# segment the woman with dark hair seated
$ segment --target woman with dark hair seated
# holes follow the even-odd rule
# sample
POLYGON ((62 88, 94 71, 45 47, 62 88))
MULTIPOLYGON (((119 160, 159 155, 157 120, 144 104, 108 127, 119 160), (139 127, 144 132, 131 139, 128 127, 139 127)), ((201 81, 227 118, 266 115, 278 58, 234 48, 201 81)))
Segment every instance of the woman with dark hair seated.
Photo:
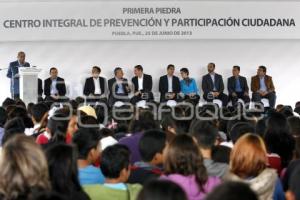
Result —
POLYGON ((170 181, 164 180, 155 180, 148 182, 143 188, 136 199, 138 200, 188 200, 185 193, 180 186, 170 181))
POLYGON ((203 163, 203 158, 198 146, 195 140, 191 136, 184 134, 175 137, 167 148, 164 153, 164 164, 165 176, 160 177, 164 180, 169 180, 178 184, 185 192, 189 200, 200 200, 204 199, 206 195, 215 187, 220 184, 221 180, 216 177, 209 177, 207 173, 206 169, 203 163))
POLYGON ((189 70, 186 68, 181 68, 180 71, 182 79, 180 82, 181 92, 182 96, 183 94, 183 99, 194 104, 194 105, 198 104, 198 103, 200 99, 199 92, 195 79, 189 77, 189 70))
POLYGON ((80 184, 78 176, 77 159, 76 155, 75 150, 72 146, 65 144, 61 143, 57 143, 52 145, 47 148, 46 154, 48 161, 50 179, 52 187, 52 190, 62 195, 67 199, 78 200, 88 200, 90 199, 86 193, 83 190, 80 184))

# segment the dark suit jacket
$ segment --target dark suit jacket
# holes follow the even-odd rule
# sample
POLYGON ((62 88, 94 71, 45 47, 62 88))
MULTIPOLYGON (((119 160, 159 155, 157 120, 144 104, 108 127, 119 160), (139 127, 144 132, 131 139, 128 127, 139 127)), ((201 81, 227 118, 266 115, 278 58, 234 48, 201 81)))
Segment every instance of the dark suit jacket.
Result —
MULTIPOLYGON (((251 80, 251 91, 253 92, 257 92, 260 88, 260 79, 258 75, 254 76, 253 76, 251 80)), ((276 90, 275 89, 272 79, 272 77, 271 76, 265 75, 265 84, 267 88, 268 92, 272 92, 276 90)))
POLYGON ((41 96, 42 96, 43 92, 43 85, 41 84, 43 84, 41 79, 39 77, 38 79, 38 95, 41 96))
MULTIPOLYGON (((114 92, 115 95, 118 89, 118 85, 116 83, 116 78, 112 78, 108 80, 108 87, 110 95, 111 97, 114 92)), ((127 94, 131 92, 130 91, 128 84, 128 80, 125 78, 123 78, 123 84, 122 82, 123 89, 125 93, 125 95, 129 95, 127 94), (127 86, 129 90, 126 90, 126 88, 127 86)))
MULTIPOLYGON (((236 78, 233 76, 229 77, 228 80, 227 85, 228 89, 228 93, 231 94, 234 92, 235 92, 236 82, 236 78)), ((239 76, 238 78, 240 82, 240 87, 241 85, 242 92, 247 92, 248 94, 249 90, 246 78, 242 76, 239 76)))
MULTIPOLYGON (((205 94, 206 94, 213 91, 214 88, 213 81, 211 78, 210 74, 207 74, 202 77, 202 89, 204 93, 205 94)), ((215 74, 215 83, 216 91, 220 93, 223 93, 224 89, 224 85, 222 76, 216 73, 215 74)))
MULTIPOLYGON (((151 75, 143 74, 143 92, 151 92, 152 90, 152 77, 151 75)), ((139 88, 138 81, 138 77, 136 76, 132 78, 132 82, 134 86, 134 91, 137 92, 139 88)))
MULTIPOLYGON (((66 88, 65 83, 63 78, 57 77, 57 81, 56 88, 58 92, 59 96, 65 96, 66 94, 66 88)), ((44 92, 45 96, 50 96, 51 94, 51 88, 52 80, 49 78, 44 81, 44 92)))
MULTIPOLYGON (((163 95, 164 97, 167 92, 168 94, 168 79, 167 75, 163 75, 165 76, 161 76, 159 82, 159 91, 161 94, 161 98, 163 95)), ((175 93, 179 93, 181 88, 180 87, 180 82, 178 77, 177 76, 173 76, 172 82, 173 92, 175 93)))
MULTIPOLYGON (((93 77, 89 77, 91 78, 87 78, 85 82, 83 93, 84 95, 89 96, 91 94, 96 94, 94 93, 95 91, 95 87, 93 77)), ((101 90, 101 94, 105 94, 106 86, 106 82, 105 78, 101 77, 99 77, 100 88, 101 90)))
MULTIPOLYGON (((14 78, 15 75, 19 73, 19 64, 18 59, 17 61, 11 62, 9 65, 7 73, 7 77, 11 79, 11 85, 10 90, 12 94, 19 94, 19 78, 14 78)), ((25 62, 24 67, 30 67, 30 64, 27 62, 25 62)))

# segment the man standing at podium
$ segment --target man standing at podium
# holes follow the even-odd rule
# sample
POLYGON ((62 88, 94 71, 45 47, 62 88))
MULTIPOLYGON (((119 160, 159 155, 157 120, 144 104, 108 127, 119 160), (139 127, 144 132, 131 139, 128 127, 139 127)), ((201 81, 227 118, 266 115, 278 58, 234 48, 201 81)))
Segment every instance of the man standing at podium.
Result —
POLYGON ((17 59, 17 61, 11 62, 9 65, 7 73, 7 77, 11 79, 11 84, 10 88, 11 94, 13 99, 17 99, 20 97, 19 84, 19 68, 22 67, 30 67, 30 64, 27 62, 25 62, 25 53, 21 51, 22 52, 18 52, 17 59))

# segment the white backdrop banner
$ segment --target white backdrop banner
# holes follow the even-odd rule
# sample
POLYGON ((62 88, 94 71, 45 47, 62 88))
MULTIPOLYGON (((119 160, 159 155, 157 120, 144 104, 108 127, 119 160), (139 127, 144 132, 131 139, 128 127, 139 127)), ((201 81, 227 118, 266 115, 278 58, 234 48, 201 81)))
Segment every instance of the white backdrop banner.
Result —
POLYGON ((189 2, 172 1, 152 2, 147 1, 119 2, 114 1, 112 2, 11 2, 0 3, 0 41, 4 42, 11 41, 56 41, 79 40, 166 40, 189 39, 300 39, 300 2, 197 2, 193 1, 189 2))

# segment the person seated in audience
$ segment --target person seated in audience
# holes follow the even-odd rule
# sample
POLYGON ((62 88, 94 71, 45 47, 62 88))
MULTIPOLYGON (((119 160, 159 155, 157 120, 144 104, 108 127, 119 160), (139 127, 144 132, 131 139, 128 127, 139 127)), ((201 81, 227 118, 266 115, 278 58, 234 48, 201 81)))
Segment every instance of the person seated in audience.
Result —
POLYGON ((133 164, 136 162, 141 161, 141 156, 139 150, 139 142, 145 130, 155 129, 159 128, 158 125, 154 119, 154 114, 149 111, 138 111, 138 112, 135 117, 130 123, 130 135, 122 138, 119 141, 119 143, 124 145, 128 147, 129 148, 131 152, 131 156, 130 163, 133 164))
POLYGON ((247 134, 239 138, 232 151, 230 165, 230 173, 225 176, 225 181, 229 180, 234 181, 243 182, 249 184, 251 188, 258 196, 260 200, 284 199, 284 194, 281 183, 276 171, 267 167, 268 163, 266 148, 264 142, 260 136, 252 134, 247 134))
POLYGON ((49 108, 45 105, 47 104, 42 103, 38 103, 33 105, 31 111, 32 115, 31 118, 34 125, 35 126, 27 131, 26 135, 32 136, 36 138, 39 135, 45 131, 45 129, 41 129, 41 125, 42 121, 44 121, 48 114, 49 108))
POLYGON ((206 200, 259 200, 255 192, 250 188, 248 184, 240 182, 229 181, 224 183, 223 183, 215 188, 211 193, 207 195, 206 200))
POLYGON ((87 102, 100 102, 107 103, 107 99, 106 95, 107 91, 106 79, 102 77, 100 77, 101 70, 100 67, 96 66, 93 66, 92 71, 92 77, 87 78, 85 81, 83 93, 86 96, 87 102))
POLYGON ((274 112, 270 114, 266 121, 266 128, 263 139, 264 139, 267 149, 269 162, 271 167, 276 169, 279 171, 287 166, 292 159, 295 146, 295 141, 293 137, 292 135, 291 137, 290 131, 286 117, 283 114, 274 112), (280 160, 281 166, 277 164, 280 160))
POLYGON ((283 172, 281 174, 283 187, 284 191, 287 191, 289 186, 289 183, 291 179, 292 175, 297 168, 299 165, 300 167, 300 138, 296 138, 296 147, 295 147, 293 159, 289 164, 286 169, 282 170, 283 172))
POLYGON ((231 140, 228 142, 224 142, 220 144, 226 146, 232 148, 233 148, 234 145, 239 138, 243 135, 247 133, 254 133, 255 131, 255 127, 249 122, 238 122, 234 123, 230 130, 229 135, 231 140))
POLYGON ((166 138, 166 134, 160 130, 156 129, 157 130, 151 130, 145 131, 139 142, 139 151, 141 155, 142 161, 136 162, 131 168, 131 173, 127 183, 138 183, 144 185, 148 181, 157 178, 162 175, 163 153, 167 143, 166 138))
POLYGON ((238 100, 239 98, 243 100, 245 104, 249 103, 250 101, 249 94, 249 90, 246 77, 240 76, 240 67, 238 66, 233 66, 232 73, 233 76, 229 77, 227 83, 229 96, 229 100, 231 100, 233 106, 237 106, 238 100))
POLYGON ((124 102, 129 102, 129 98, 128 96, 131 91, 131 90, 128 84, 128 80, 122 76, 124 76, 124 74, 122 68, 118 67, 114 69, 114 73, 115 77, 108 80, 109 99, 108 102, 110 107, 112 107, 113 106, 115 102, 119 101, 124 102))
POLYGON ((89 196, 85 193, 80 184, 78 177, 78 172, 75 148, 73 146, 61 143, 57 143, 49 147, 46 151, 46 155, 48 162, 49 173, 52 190, 63 196, 67 199, 78 200, 90 200, 89 196))
POLYGON ((217 163, 224 163, 229 164, 230 160, 230 158, 231 148, 226 146, 218 145, 216 146, 214 146, 212 150, 212 160, 217 163))
POLYGON ((294 116, 289 117, 287 118, 290 129, 290 131, 293 137, 296 138, 300 137, 300 117, 294 116))
POLYGON ((183 95, 183 99, 186 101, 193 103, 194 105, 198 104, 198 103, 200 99, 199 92, 195 79, 189 77, 189 70, 186 68, 181 68, 180 71, 182 79, 180 82, 181 94, 183 95))
POLYGON ((168 115, 163 116, 161 121, 160 124, 160 125, 162 129, 162 131, 164 131, 166 135, 166 138, 167 142, 171 142, 172 138, 173 140, 177 133, 177 127, 176 123, 171 114, 166 114, 168 115))
POLYGON ((0 107, 0 148, 2 145, 2 140, 4 133, 4 126, 6 122, 7 118, 7 115, 5 109, 2 107, 0 107))
POLYGON ((173 182, 166 180, 152 180, 145 185, 139 194, 137 198, 137 200, 188 200, 185 193, 182 188, 173 182))
POLYGON ((51 190, 51 186, 49 180, 49 175, 47 161, 45 156, 42 150, 39 145, 35 143, 33 139, 23 134, 12 137, 5 143, 2 149, 0 157, 0 199, 14 200, 25 199, 30 199, 38 193, 43 191, 47 191, 51 190))
POLYGON ((134 89, 134 95, 131 99, 131 103, 134 104, 142 100, 149 102, 153 101, 154 99, 152 91, 152 76, 144 73, 143 71, 143 67, 140 65, 136 65, 134 68, 134 72, 135 76, 131 79, 134 89))
POLYGON ((167 75, 161 76, 159 82, 160 101, 161 102, 165 102, 169 100, 178 100, 181 98, 177 95, 180 93, 180 81, 178 77, 174 75, 175 67, 173 64, 169 64, 167 67, 167 75))
POLYGON ((228 101, 228 97, 227 95, 223 93, 224 89, 224 85, 222 76, 216 73, 215 72, 215 64, 213 63, 209 63, 207 67, 208 73, 202 77, 202 87, 203 93, 204 91, 203 97, 207 102, 211 102, 215 99, 218 99, 222 101, 222 106, 225 107, 227 106, 228 101))
POLYGON ((289 184, 288 191, 286 193, 286 200, 300 200, 300 186, 299 188, 300 182, 300 165, 298 165, 293 173, 291 177, 291 181, 290 179, 289 184))
POLYGON ((176 136, 169 145, 166 150, 164 154, 164 165, 165 175, 160 178, 164 180, 169 180, 174 182, 180 186, 185 192, 189 200, 203 200, 208 193, 215 187, 221 183, 221 180, 217 177, 208 176, 206 169, 203 163, 203 158, 198 146, 194 139, 188 135, 184 134, 176 136))
POLYGON ((66 95, 66 87, 64 79, 58 76, 58 72, 57 68, 53 67, 51 67, 49 73, 50 71, 50 77, 45 80, 44 81, 44 90, 45 100, 48 101, 64 101, 67 99, 65 95, 66 95))
POLYGON ((10 110, 6 112, 8 113, 8 115, 7 119, 9 120, 14 118, 17 117, 21 118, 23 121, 26 129, 25 130, 25 134, 26 132, 26 131, 33 127, 34 124, 33 123, 27 112, 26 107, 24 107, 20 105, 15 105, 17 106, 12 106, 10 110))
POLYGON ((9 140, 9 138, 11 138, 16 135, 24 135, 25 127, 23 120, 19 117, 16 117, 12 119, 7 121, 4 126, 4 133, 2 139, 2 147, 5 143, 5 142, 9 140))
POLYGON ((127 181, 130 174, 130 152, 128 148, 123 145, 117 144, 112 146, 107 147, 102 153, 101 158, 101 165, 100 167, 105 177, 105 181, 104 185, 97 184, 91 185, 85 185, 84 189, 89 195, 92 200, 110 200, 114 199, 123 200, 135 200, 138 194, 141 189, 141 185, 137 184, 125 184, 127 181))
POLYGON ((257 75, 252 77, 251 80, 251 91, 253 92, 252 95, 252 101, 259 103, 261 103, 261 99, 264 98, 268 99, 270 108, 274 108, 275 107, 276 97, 275 89, 272 78, 271 76, 266 75, 267 69, 265 66, 259 66, 257 70, 257 75))
POLYGON ((79 169, 79 180, 81 185, 92 184, 103 184, 104 182, 104 177, 100 169, 92 165, 98 162, 99 162, 100 158, 101 150, 101 145, 100 141, 101 137, 97 131, 97 129, 91 128, 81 128, 75 132, 73 139, 73 144, 75 144, 78 153, 78 157, 77 161, 79 169))
POLYGON ((294 110, 294 112, 298 114, 299 116, 300 114, 300 101, 296 102, 294 110))
POLYGON ((206 168, 207 172, 209 176, 223 177, 228 171, 228 164, 224 163, 215 162, 212 158, 212 151, 215 145, 217 138, 218 130, 208 121, 194 120, 191 125, 189 133, 195 138, 198 144, 200 150, 203 157, 204 158, 203 163, 206 168))
POLYGON ((45 148, 50 145, 61 142, 65 144, 67 136, 67 131, 69 124, 69 120, 70 118, 69 113, 65 113, 63 109, 59 109, 54 112, 53 116, 49 116, 48 123, 47 121, 46 131, 38 136, 36 140, 37 143, 44 146, 45 148))

